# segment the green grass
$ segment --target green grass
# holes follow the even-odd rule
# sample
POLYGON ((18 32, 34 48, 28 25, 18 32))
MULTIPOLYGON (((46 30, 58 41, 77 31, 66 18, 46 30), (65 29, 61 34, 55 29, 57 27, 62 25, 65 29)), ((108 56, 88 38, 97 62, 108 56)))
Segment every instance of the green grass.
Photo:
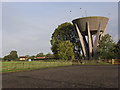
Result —
POLYGON ((0 71, 1 72, 11 72, 18 71, 29 70, 36 69, 45 68, 52 67, 63 66, 72 65, 72 62, 68 61, 70 62, 60 61, 51 61, 53 62, 46 61, 48 62, 42 61, 16 61, 12 62, 2 62, 2 71, 0 71))
POLYGON ((102 62, 96 63, 96 60, 87 61, 83 60, 83 62, 84 64, 79 63, 81 62, 74 62, 72 63, 71 61, 57 60, 53 61, 55 60, 49 60, 51 61, 48 60, 46 61, 16 61, 6 62, 2 62, 2 68, 0 72, 4 73, 7 72, 13 72, 27 70, 37 69, 44 68, 54 67, 61 66, 65 66, 80 65, 111 65, 108 63, 102 62))

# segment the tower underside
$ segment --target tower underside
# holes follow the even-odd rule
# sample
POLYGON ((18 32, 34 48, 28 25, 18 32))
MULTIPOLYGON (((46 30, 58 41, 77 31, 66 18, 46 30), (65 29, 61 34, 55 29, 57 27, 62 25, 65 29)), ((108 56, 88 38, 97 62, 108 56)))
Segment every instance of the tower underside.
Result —
POLYGON ((83 55, 85 59, 90 59, 91 57, 95 57, 93 58, 97 57, 97 53, 96 49, 97 51, 98 42, 101 38, 101 37, 105 35, 107 24, 107 23, 109 19, 105 17, 98 17, 100 18, 96 17, 88 17, 84 18, 76 19, 72 21, 76 29, 80 42, 83 55))

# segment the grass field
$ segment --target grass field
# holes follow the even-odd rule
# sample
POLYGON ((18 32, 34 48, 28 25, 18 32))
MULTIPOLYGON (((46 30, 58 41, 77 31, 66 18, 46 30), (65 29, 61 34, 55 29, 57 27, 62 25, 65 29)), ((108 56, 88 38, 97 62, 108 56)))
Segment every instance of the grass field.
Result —
POLYGON ((88 62, 89 61, 83 61, 83 64, 82 64, 79 62, 74 62, 62 60, 49 60, 51 61, 48 60, 46 61, 14 61, 6 62, 2 62, 2 70, 1 68, 0 72, 4 72, 2 73, 7 72, 13 72, 18 71, 29 70, 36 69, 45 68, 52 67, 63 66, 78 65, 109 65, 109 63, 102 62, 98 63, 96 63, 96 60, 92 60, 88 62))
POLYGON ((42 61, 16 61, 12 62, 2 62, 2 71, 0 72, 11 72, 25 70, 29 70, 43 68, 53 67, 62 66, 72 65, 72 62, 68 61, 50 61, 52 62, 46 61, 48 62, 42 61))

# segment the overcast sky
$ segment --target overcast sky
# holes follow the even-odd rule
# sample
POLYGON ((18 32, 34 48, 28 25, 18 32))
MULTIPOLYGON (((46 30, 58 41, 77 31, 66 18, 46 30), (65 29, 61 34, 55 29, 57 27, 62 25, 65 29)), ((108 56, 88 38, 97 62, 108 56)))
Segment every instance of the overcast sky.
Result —
POLYGON ((49 52, 51 52, 50 47, 51 47, 50 42, 50 41, 52 34, 57 26, 65 22, 70 22, 74 19, 79 18, 83 16, 86 16, 85 12, 87 12, 87 16, 102 16, 107 17, 110 19, 108 23, 107 31, 106 33, 110 34, 115 42, 119 41, 118 40, 118 3, 116 2, 91 2, 90 3, 84 2, 86 3, 80 2, 66 2, 68 3, 62 2, 64 3, 60 2, 44 2, 46 3, 40 2, 23 2, 19 3, 11 2, 12 3, 5 2, 7 3, 2 3, 2 49, 2 56, 7 55, 8 55, 10 51, 15 50, 17 50, 19 56, 20 55, 35 55, 38 53, 42 52, 45 54, 49 52))

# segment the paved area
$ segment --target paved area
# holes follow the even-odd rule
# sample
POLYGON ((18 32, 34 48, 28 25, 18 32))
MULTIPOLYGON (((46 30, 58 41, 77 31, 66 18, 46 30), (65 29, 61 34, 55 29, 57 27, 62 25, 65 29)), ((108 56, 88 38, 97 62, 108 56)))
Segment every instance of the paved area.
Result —
POLYGON ((114 66, 110 65, 111 66, 65 66, 63 67, 47 68, 37 70, 25 71, 18 72, 6 73, 2 74, 2 84, 3 88, 118 88, 118 66, 114 66))

